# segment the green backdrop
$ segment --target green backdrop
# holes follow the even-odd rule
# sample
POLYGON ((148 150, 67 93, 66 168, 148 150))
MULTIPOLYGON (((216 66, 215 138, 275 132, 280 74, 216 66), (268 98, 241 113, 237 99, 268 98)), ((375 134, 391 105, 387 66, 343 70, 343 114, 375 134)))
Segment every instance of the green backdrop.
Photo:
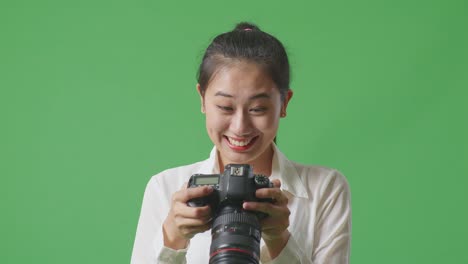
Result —
POLYGON ((1 1, 0 6, 0 158, 1 188, 0 263, 129 263, 144 188, 151 176, 166 168, 206 159, 212 146, 206 134, 195 86, 197 65, 211 38, 245 20, 254 22, 283 41, 289 53, 293 72, 292 87, 295 93, 286 118, 282 120, 278 137, 279 146, 292 160, 337 168, 347 176, 352 190, 353 223, 351 260, 353 264, 390 263, 468 263, 468 193, 467 189, 468 111, 468 5, 466 1, 382 1, 378 0, 334 1, 68 1, 1 1))

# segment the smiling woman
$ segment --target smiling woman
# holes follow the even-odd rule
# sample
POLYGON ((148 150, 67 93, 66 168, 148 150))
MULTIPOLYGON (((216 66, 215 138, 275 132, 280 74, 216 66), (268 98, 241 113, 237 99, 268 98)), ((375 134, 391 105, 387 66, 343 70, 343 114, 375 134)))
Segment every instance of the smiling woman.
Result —
MULTIPOLYGON (((350 193, 346 179, 336 170, 318 166, 306 166, 288 160, 279 150, 274 142, 281 118, 286 117, 287 108, 293 94, 289 87, 289 62, 283 45, 275 38, 252 24, 239 23, 234 30, 217 36, 209 46, 200 66, 197 88, 200 96, 202 113, 206 115, 206 129, 214 147, 208 159, 200 162, 167 170, 152 177, 146 188, 132 256, 132 263, 209 263, 219 263, 210 258, 224 250, 218 248, 210 253, 210 231, 215 213, 208 205, 200 207, 186 206, 189 200, 210 195, 214 190, 208 186, 186 188, 188 179, 194 174, 219 174, 227 164, 247 164, 253 167, 254 173, 266 175, 273 184, 272 188, 257 189, 255 198, 268 199, 272 202, 243 201, 241 210, 265 213, 266 217, 261 219, 261 240, 250 232, 246 234, 258 240, 259 254, 244 249, 241 238, 229 248, 234 259, 249 258, 249 262, 234 262, 244 263, 349 263, 351 222, 350 193)), ((236 233, 237 229, 229 231, 236 233)), ((213 238, 219 235, 215 232, 213 238)))

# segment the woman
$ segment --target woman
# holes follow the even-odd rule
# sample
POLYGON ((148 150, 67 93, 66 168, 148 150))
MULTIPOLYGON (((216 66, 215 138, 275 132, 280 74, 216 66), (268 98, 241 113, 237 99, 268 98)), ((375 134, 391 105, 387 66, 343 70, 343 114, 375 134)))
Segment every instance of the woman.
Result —
POLYGON ((201 100, 201 110, 206 116, 206 126, 208 134, 215 146, 207 160, 167 170, 153 177, 148 184, 145 193, 132 256, 132 263, 208 263, 211 238, 211 210, 209 206, 197 207, 186 206, 188 200, 209 195, 213 190, 209 187, 185 188, 191 175, 221 173, 226 164, 251 164, 255 174, 267 175, 275 187, 256 190, 256 198, 273 198, 274 203, 258 202, 243 202, 243 209, 267 213, 267 217, 261 220, 262 234, 260 261, 266 263, 348 263, 350 251, 350 226, 351 220, 349 187, 346 180, 338 171, 323 167, 301 165, 288 160, 274 144, 280 118, 284 118, 293 93, 289 88, 289 62, 283 45, 274 37, 262 31, 254 25, 240 22, 233 31, 218 35, 207 49, 199 69, 197 89, 201 100))

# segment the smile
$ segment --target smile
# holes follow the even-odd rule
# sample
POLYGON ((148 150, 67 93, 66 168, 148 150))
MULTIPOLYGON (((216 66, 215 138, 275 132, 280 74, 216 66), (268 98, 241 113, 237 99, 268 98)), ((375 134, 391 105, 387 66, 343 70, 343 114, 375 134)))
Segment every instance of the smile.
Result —
POLYGON ((226 136, 224 136, 227 140, 229 147, 235 150, 241 150, 241 151, 249 149, 255 142, 258 137, 258 136, 246 139, 236 139, 226 136))

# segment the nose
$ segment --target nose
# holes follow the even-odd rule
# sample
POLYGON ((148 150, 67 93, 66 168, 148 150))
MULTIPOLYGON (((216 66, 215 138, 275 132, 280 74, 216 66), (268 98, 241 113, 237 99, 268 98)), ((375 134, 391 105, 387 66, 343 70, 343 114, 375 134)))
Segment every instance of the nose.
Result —
POLYGON ((236 113, 232 116, 231 123, 231 131, 237 136, 241 137, 250 135, 253 131, 253 126, 251 118, 248 114, 243 111, 236 111, 236 113))

